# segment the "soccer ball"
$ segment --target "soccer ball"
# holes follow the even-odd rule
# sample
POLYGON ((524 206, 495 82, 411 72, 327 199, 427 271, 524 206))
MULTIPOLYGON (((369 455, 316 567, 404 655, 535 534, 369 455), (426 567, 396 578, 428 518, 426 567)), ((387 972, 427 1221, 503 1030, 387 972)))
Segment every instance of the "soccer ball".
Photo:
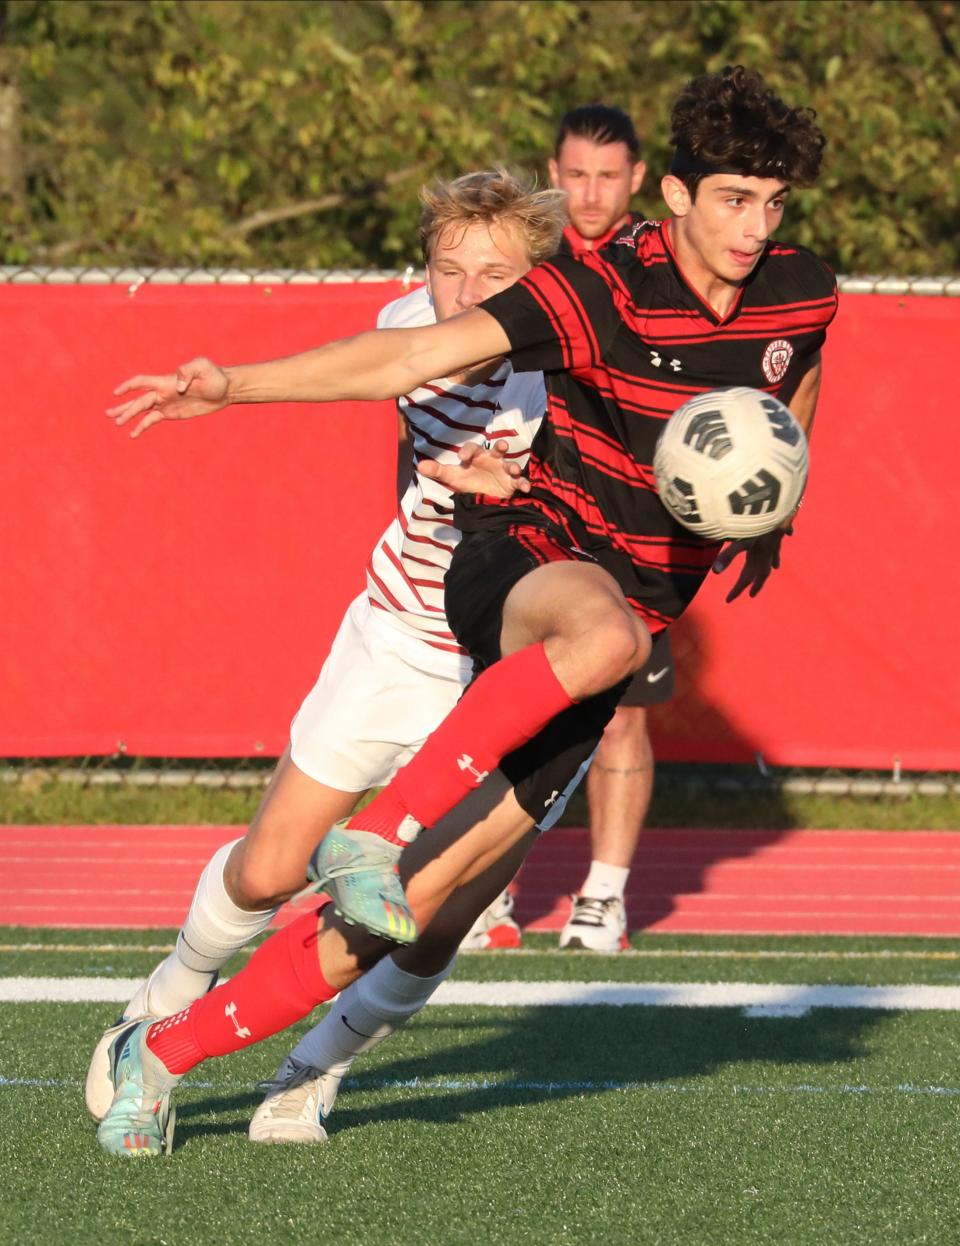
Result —
POLYGON ((750 388, 736 387, 705 392, 687 401, 673 413, 660 434, 654 454, 653 465, 659 497, 668 511, 681 525, 708 539, 737 539, 763 535, 781 526, 791 515, 801 500, 809 468, 806 436, 789 409, 776 398, 750 388))

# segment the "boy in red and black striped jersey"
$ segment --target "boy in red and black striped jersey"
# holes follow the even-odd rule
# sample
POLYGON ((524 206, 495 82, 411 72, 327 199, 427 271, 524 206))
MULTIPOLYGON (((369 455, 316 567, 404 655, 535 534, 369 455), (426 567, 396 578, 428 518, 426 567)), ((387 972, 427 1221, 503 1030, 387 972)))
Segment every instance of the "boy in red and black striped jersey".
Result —
MULTIPOLYGON (((672 219, 641 225, 617 251, 551 259, 470 314, 474 350, 508 349, 515 368, 543 369, 547 377, 548 415, 533 445, 528 470, 530 491, 506 500, 460 499, 456 517, 465 534, 446 580, 448 620, 479 665, 491 666, 407 769, 350 824, 349 831, 402 840, 417 825, 429 825, 470 789, 466 779, 486 772, 556 716, 599 696, 614 707, 624 684, 646 661, 652 636, 667 627, 689 603, 720 552, 717 544, 692 536, 669 516, 655 491, 651 461, 662 422, 687 398, 710 389, 741 384, 762 389, 786 401, 809 432, 821 377, 820 349, 836 309, 836 282, 829 271, 810 251, 771 243, 792 186, 815 180, 825 142, 808 109, 791 109, 766 88, 759 76, 740 67, 694 80, 679 98, 673 112, 674 163, 661 185, 672 219)), ((747 561, 729 596, 759 589, 778 558, 782 531, 730 549, 747 551, 747 561)))
MULTIPOLYGON (((188 365, 174 377, 152 378, 150 392, 114 410, 120 424, 141 417, 139 430, 165 418, 190 418, 238 402, 383 399, 507 352, 517 368, 546 369, 550 412, 534 442, 529 481, 510 499, 477 498, 459 507, 465 532, 447 579, 447 610, 454 632, 484 670, 419 753, 366 809, 327 833, 314 857, 321 884, 349 922, 379 902, 406 916, 409 938, 444 898, 431 893, 431 861, 410 879, 410 906, 394 865, 374 866, 370 858, 398 860, 404 845, 472 792, 498 764, 514 783, 597 740, 627 680, 646 662, 652 637, 680 614, 717 558, 718 547, 678 528, 658 500, 651 465, 653 446, 662 423, 686 397, 721 386, 751 385, 785 399, 809 432, 820 381, 820 349, 837 304, 834 278, 811 252, 770 243, 792 185, 814 181, 825 142, 809 110, 788 108, 755 74, 739 67, 693 80, 673 111, 674 165, 662 182, 671 220, 643 226, 617 256, 556 257, 478 307, 430 328, 368 333, 284 360, 220 370, 188 365)), ((358 945, 328 905, 308 933, 299 921, 268 940, 230 986, 258 1009, 257 1040, 308 1012, 334 978, 349 980, 388 949, 358 945)), ((759 589, 777 558, 783 531, 726 550, 747 549, 746 563, 729 596, 759 589)), ((252 1031, 227 1020, 217 1033, 217 1054, 246 1046, 252 1031)), ((177 1077, 155 1069, 143 1091, 168 1090, 177 1077)), ((462 878, 484 864, 462 861, 462 878)))

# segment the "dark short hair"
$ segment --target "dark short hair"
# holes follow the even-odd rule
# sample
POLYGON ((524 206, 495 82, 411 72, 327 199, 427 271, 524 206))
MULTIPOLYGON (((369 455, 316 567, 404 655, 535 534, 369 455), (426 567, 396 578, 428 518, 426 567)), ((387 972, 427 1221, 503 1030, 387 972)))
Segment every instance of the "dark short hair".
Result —
MULTIPOLYGON (((768 87, 759 73, 739 65, 725 67, 720 73, 699 75, 686 85, 675 102, 671 115, 672 143, 697 161, 733 169, 747 176, 777 177, 789 184, 812 184, 819 174, 826 138, 815 122, 815 111, 807 107, 791 108, 768 87)), ((678 173, 694 197, 697 186, 707 172, 678 173)))
POLYGON ((585 138, 599 145, 605 145, 621 142, 626 144, 634 163, 639 158, 640 142, 631 118, 620 109, 602 104, 595 103, 577 107, 567 112, 560 121, 555 144, 555 157, 559 157, 561 147, 568 136, 585 138))

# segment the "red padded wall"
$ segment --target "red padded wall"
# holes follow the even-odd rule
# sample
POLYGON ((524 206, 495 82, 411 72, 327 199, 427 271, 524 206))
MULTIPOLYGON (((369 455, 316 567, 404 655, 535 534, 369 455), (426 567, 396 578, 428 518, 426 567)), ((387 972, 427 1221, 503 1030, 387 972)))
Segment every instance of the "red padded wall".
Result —
MULTIPOLYGON (((0 338, 4 346, 0 520, 3 607, 0 613, 0 755, 27 756, 115 752, 177 756, 240 756, 283 749, 290 717, 315 676, 344 607, 362 586, 365 557, 393 506, 395 418, 390 404, 233 409, 189 424, 160 426, 135 443, 103 416, 115 383, 135 371, 166 370, 197 353, 227 362, 285 355, 372 325, 379 305, 400 293, 395 283, 327 285, 163 286, 0 286, 0 338)), ((812 478, 795 537, 784 545, 784 566, 757 599, 722 603, 731 575, 712 578, 676 635, 681 681, 676 699, 655 713, 656 751, 665 760, 742 761, 759 753, 771 764, 960 768, 960 684, 955 639, 960 592, 951 544, 957 452, 956 407, 947 390, 948 361, 960 354, 960 303, 949 298, 845 297, 825 353, 825 383, 812 451, 812 478)))

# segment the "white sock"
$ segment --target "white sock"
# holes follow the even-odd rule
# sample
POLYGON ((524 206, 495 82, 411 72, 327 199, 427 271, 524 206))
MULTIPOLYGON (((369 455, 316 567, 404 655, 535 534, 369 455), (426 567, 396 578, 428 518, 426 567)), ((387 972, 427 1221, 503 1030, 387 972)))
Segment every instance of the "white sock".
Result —
POLYGON ((579 894, 591 898, 606 899, 612 896, 623 900, 626 883, 630 872, 629 868, 617 867, 592 859, 588 876, 579 894))
POLYGON ((205 994, 210 987, 215 974, 229 959, 269 925, 277 909, 253 912, 240 909, 227 894, 223 879, 224 866, 237 840, 220 847, 201 874, 186 920, 178 935, 176 949, 157 968, 137 992, 125 1011, 128 1016, 152 1015, 165 1016, 177 1012, 205 994))
POLYGON ((454 959, 438 974, 427 978, 415 976, 399 968, 391 956, 387 956, 338 996, 324 1019, 306 1034, 290 1054, 295 1060, 342 1078, 350 1068, 356 1056, 373 1048, 400 1028, 423 1007, 452 970, 454 959))

